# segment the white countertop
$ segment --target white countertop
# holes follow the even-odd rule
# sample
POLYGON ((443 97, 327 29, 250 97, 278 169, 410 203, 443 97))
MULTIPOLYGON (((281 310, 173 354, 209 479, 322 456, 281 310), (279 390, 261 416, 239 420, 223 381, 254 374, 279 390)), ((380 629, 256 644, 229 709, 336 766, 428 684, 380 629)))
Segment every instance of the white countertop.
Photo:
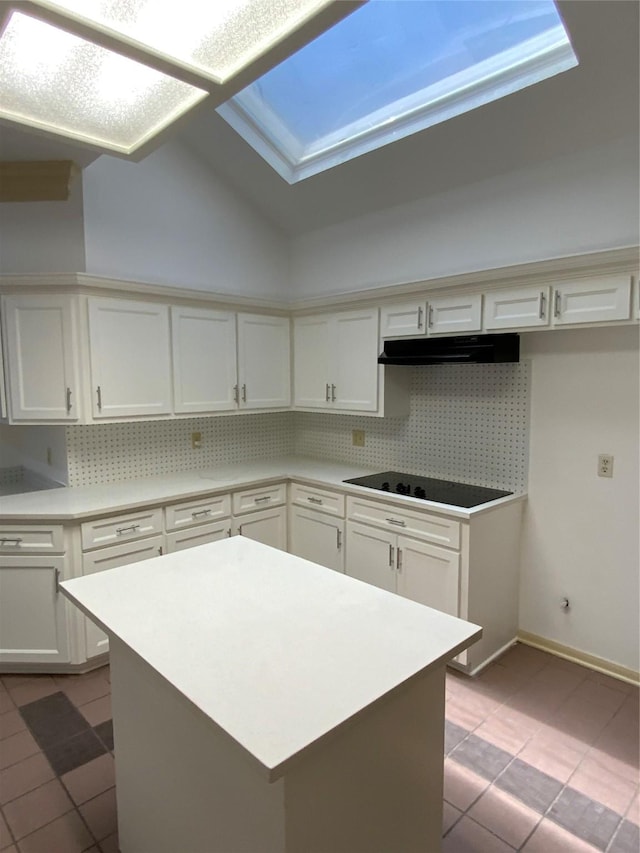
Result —
POLYGON ((110 634, 119 638, 258 761, 271 780, 280 777, 291 759, 374 702, 415 675, 442 664, 481 636, 479 627, 243 537, 233 538, 61 583, 64 593, 110 634))
POLYGON ((284 479, 297 479, 371 498, 396 502, 404 506, 440 512, 463 519, 488 511, 499 504, 520 500, 523 496, 508 497, 469 509, 445 505, 404 496, 385 493, 344 483, 343 480, 375 473, 373 469, 342 463, 333 463, 297 457, 284 457, 275 460, 202 470, 160 475, 148 478, 89 486, 67 487, 0 498, 0 518, 4 521, 70 521, 125 511, 155 504, 160 505, 203 495, 222 492, 284 479))

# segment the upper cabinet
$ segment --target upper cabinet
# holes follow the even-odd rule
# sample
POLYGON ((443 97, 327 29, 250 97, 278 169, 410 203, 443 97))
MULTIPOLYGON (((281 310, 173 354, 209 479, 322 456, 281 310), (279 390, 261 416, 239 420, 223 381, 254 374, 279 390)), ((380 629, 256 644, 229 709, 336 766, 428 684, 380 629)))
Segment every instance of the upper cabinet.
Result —
POLYGON ((302 317, 294 319, 294 403, 295 407, 374 412, 378 410, 378 368, 377 359, 379 352, 378 309, 365 309, 326 315, 302 317))
POLYGON ((383 306, 381 310, 381 337, 386 338, 413 337, 425 334, 426 330, 427 306, 426 300, 420 301, 410 301, 383 306))
POLYGON ((239 389, 239 405, 241 409, 272 408, 289 407, 291 402, 290 322, 288 318, 268 315, 238 314, 238 365, 237 382, 239 389))
POLYGON ((176 413, 202 413, 233 409, 236 405, 237 389, 236 350, 236 318, 233 312, 216 311, 199 308, 171 307, 171 318, 174 392, 174 409, 176 413))
POLYGON ((482 327, 482 295, 477 293, 455 296, 435 297, 429 300, 428 307, 427 328, 429 334, 459 334, 480 331, 482 327))
POLYGON ((74 297, 65 295, 35 294, 26 296, 11 295, 3 297, 2 309, 9 415, 11 422, 75 422, 80 416, 80 394, 74 297))
POLYGON ((179 413, 201 413, 247 409, 288 407, 290 402, 290 326, 288 318, 268 315, 240 314, 196 308, 172 307, 171 314, 174 393, 174 412, 179 413))
POLYGON ((420 300, 391 304, 383 307, 381 313, 381 337, 386 338, 415 337, 426 335, 447 335, 477 332, 482 329, 482 293, 432 297, 428 301, 420 300))
POLYGON ((601 278, 562 282, 555 286, 553 298, 553 325, 561 325, 626 320, 631 317, 631 287, 632 277, 628 275, 617 275, 601 278))
POLYGON ((97 420, 120 417, 166 415, 171 412, 171 377, 169 311, 168 306, 156 303, 104 298, 90 298, 88 306, 90 363, 92 394, 92 416, 97 420))
POLYGON ((484 298, 484 329, 489 330, 544 327, 548 325, 550 313, 549 306, 549 286, 544 287, 516 288, 496 291, 487 293, 484 298))

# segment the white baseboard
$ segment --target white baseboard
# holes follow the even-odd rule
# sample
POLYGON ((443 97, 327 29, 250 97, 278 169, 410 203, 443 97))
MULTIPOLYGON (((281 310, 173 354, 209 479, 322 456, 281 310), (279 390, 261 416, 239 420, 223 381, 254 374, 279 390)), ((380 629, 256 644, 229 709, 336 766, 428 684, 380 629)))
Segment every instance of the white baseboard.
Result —
POLYGON ((640 673, 634 670, 587 653, 572 648, 543 637, 524 631, 518 631, 517 640, 522 643, 533 647, 607 675, 635 686, 640 686, 640 673))

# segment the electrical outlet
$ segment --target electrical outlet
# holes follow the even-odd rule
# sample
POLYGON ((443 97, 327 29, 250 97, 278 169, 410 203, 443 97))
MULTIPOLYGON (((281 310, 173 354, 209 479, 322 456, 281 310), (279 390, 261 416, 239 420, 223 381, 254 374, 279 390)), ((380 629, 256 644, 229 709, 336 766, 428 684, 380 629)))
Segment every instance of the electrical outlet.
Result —
POLYGON ((613 469, 614 457, 609 454, 602 454, 598 456, 598 467, 597 472, 599 477, 612 478, 613 476, 613 469))
POLYGON ((192 449, 200 449, 202 445, 202 438, 200 432, 191 432, 191 441, 192 449))
POLYGON ((365 430, 352 430, 352 446, 363 447, 365 446, 365 430))

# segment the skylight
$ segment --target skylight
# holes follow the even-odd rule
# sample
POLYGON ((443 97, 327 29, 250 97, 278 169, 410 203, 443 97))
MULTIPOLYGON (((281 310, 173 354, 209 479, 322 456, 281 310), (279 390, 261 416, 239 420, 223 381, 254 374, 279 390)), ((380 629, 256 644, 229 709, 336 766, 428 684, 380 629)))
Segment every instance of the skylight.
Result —
POLYGON ((577 60, 553 0, 369 0, 369 2, 218 108, 218 112, 291 184, 372 150, 524 88, 577 65, 577 60))

